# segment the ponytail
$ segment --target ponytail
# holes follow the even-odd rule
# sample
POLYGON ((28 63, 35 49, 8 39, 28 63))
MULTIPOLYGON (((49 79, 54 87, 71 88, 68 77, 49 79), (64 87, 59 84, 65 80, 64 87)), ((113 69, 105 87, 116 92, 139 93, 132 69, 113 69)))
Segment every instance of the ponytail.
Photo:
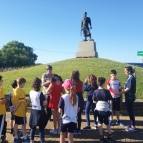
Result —
POLYGON ((75 86, 71 86, 70 89, 70 97, 71 103, 74 107, 75 106, 77 101, 76 96, 76 90, 75 86))

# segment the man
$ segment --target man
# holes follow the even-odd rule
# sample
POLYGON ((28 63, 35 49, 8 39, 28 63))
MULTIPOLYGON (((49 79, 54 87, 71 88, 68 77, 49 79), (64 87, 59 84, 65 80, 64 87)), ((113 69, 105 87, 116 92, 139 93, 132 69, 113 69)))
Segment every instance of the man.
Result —
MULTIPOLYGON (((47 94, 47 90, 51 82, 51 78, 53 77, 52 68, 52 66, 51 65, 47 65, 46 68, 46 74, 45 72, 42 76, 42 80, 41 78, 42 82, 43 90, 43 94, 44 94, 48 102, 46 103, 49 104, 50 96, 51 95, 47 94)), ((51 118, 51 110, 47 105, 47 111, 49 119, 51 118)))
POLYGON ((87 41, 87 37, 91 38, 88 40, 92 41, 91 35, 88 25, 90 25, 90 29, 92 29, 91 23, 91 19, 88 17, 87 16, 87 11, 86 13, 85 11, 84 16, 81 23, 81 29, 83 32, 85 38, 84 41, 87 41))

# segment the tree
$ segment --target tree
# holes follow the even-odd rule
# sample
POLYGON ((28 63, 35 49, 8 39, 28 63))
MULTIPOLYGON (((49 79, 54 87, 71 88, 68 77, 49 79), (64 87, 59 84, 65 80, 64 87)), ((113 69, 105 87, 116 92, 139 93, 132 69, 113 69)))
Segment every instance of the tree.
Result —
POLYGON ((9 42, 5 45, 4 45, 0 51, 0 61, 3 61, 1 62, 0 62, 0 66, 9 67, 9 66, 12 67, 25 66, 34 65, 36 60, 37 60, 38 55, 37 57, 37 55, 33 53, 33 48, 29 47, 30 46, 25 46, 24 43, 16 41, 13 41, 9 42))

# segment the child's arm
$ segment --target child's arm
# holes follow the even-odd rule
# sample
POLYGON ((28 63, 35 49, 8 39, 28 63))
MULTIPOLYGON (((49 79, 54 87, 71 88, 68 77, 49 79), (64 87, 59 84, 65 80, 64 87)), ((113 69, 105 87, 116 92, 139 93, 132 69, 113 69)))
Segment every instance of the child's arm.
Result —
POLYGON ((7 100, 5 97, 2 99, 0 99, 0 104, 4 104, 8 101, 7 100))
POLYGON ((60 108, 59 107, 58 111, 61 115, 62 112, 62 109, 60 108))
POLYGON ((14 111, 12 112, 16 112, 16 111, 20 105, 21 103, 22 102, 18 102, 16 106, 14 106, 14 111))
POLYGON ((48 88, 46 92, 48 94, 52 86, 52 83, 51 83, 48 88))

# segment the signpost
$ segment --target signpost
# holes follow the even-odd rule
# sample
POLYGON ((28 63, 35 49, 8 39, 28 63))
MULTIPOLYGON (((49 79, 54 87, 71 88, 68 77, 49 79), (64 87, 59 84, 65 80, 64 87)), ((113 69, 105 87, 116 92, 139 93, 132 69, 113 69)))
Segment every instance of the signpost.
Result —
POLYGON ((137 56, 140 56, 140 58, 143 64, 143 51, 138 51, 137 54, 137 56))

